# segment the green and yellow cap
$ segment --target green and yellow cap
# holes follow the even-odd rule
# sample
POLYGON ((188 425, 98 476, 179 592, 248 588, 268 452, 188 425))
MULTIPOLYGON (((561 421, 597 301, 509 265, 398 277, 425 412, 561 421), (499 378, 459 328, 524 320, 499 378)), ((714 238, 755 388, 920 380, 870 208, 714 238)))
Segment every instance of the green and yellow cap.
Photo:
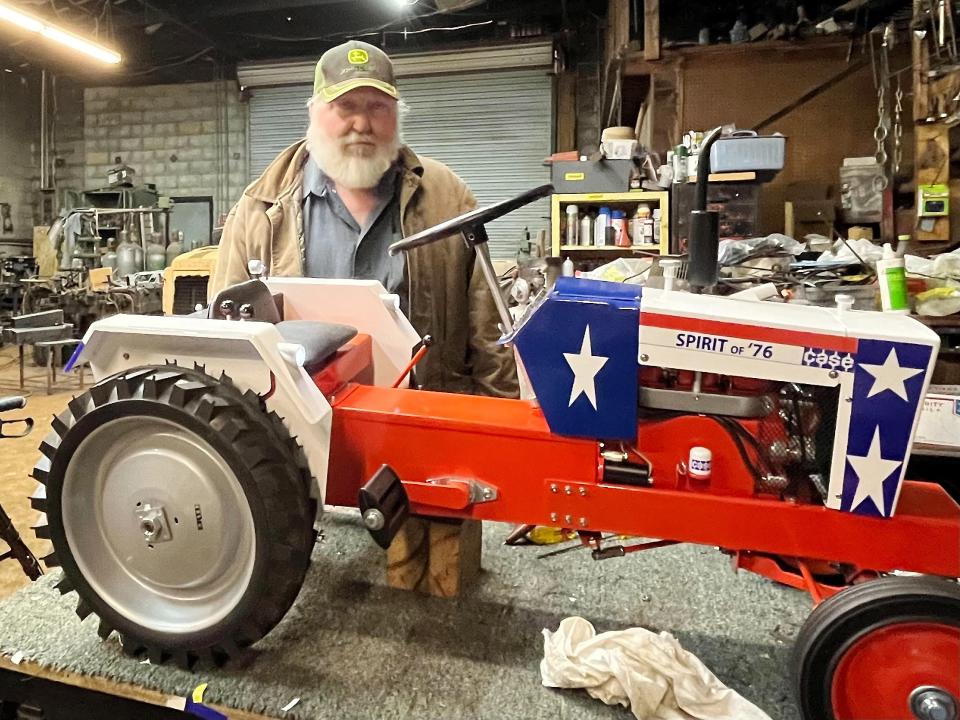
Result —
POLYGON ((323 54, 316 66, 314 86, 314 95, 319 97, 325 102, 331 102, 348 91, 361 87, 371 87, 379 90, 396 99, 400 97, 396 87, 392 62, 386 53, 372 45, 359 41, 350 41, 330 49, 323 54))

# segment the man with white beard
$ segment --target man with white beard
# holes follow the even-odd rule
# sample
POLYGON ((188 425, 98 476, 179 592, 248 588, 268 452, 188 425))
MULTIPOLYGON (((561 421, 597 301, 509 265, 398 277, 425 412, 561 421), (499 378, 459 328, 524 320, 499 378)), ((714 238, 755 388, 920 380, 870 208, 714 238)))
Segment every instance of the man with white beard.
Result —
POLYGON ((246 190, 229 215, 223 231, 211 297, 228 285, 247 279, 246 267, 250 258, 262 260, 270 276, 375 279, 400 296, 402 308, 419 334, 433 336, 434 345, 417 368, 418 384, 427 389, 512 397, 517 395, 516 369, 510 352, 497 345, 496 311, 472 252, 458 236, 392 257, 387 254, 389 244, 474 209, 477 203, 466 184, 442 163, 417 155, 402 143, 399 125, 400 100, 390 59, 377 47, 353 40, 327 51, 317 64, 313 96, 308 105, 310 123, 306 138, 283 151, 246 190))

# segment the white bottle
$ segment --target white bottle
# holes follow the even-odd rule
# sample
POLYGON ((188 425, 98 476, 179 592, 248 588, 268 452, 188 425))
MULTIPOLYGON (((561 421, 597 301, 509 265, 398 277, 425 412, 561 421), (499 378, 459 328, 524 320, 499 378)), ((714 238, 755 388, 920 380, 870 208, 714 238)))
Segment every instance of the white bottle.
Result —
POLYGON ((883 311, 902 314, 910 314, 905 272, 905 263, 903 257, 897 257, 889 243, 884 243, 882 259, 877 261, 876 267, 883 311))
POLYGON ((567 277, 573 277, 575 273, 574 266, 573 262, 568 256, 562 264, 562 276, 567 277))
POLYGON ((578 206, 574 204, 566 205, 566 230, 565 245, 572 246, 578 245, 578 237, 580 220, 579 219, 579 211, 578 206))
POLYGON ((580 221, 580 226, 579 245, 590 246, 593 242, 594 219, 585 211, 580 221))
POLYGON ((606 242, 606 231, 610 224, 609 207, 601 207, 596 219, 593 240, 593 246, 604 246, 606 242))

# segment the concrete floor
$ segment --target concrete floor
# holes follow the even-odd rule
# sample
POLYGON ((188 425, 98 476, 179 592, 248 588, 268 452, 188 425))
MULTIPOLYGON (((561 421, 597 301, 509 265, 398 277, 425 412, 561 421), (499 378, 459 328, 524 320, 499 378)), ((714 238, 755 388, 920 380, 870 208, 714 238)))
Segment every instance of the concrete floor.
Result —
MULTIPOLYGON (((48 432, 53 415, 60 412, 76 391, 67 389, 75 384, 74 378, 70 378, 59 383, 60 392, 47 396, 41 369, 33 367, 27 362, 27 390, 19 391, 16 347, 4 346, 0 351, 0 396, 28 394, 28 404, 25 410, 4 414, 7 419, 26 416, 33 417, 36 422, 33 432, 25 438, 0 440, 0 503, 12 519, 14 524, 38 558, 49 553, 49 542, 36 539, 30 527, 36 523, 38 513, 31 508, 28 500, 37 483, 28 475, 39 456, 38 446, 48 432)), ((29 582, 15 560, 0 562, 0 598, 6 597, 29 582)), ((5 551, 6 545, 0 540, 0 548, 5 551)))

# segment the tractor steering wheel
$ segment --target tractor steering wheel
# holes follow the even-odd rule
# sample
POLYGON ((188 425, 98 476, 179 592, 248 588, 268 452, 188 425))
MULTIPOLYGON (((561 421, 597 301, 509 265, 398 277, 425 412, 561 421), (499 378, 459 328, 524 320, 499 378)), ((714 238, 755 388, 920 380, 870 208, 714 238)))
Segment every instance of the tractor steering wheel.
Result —
POLYGON ((530 203, 547 196, 553 192, 553 186, 548 184, 525 192, 511 199, 483 208, 479 208, 403 239, 389 246, 388 251, 391 256, 418 247, 438 241, 458 232, 463 234, 469 245, 473 246, 486 242, 486 235, 482 230, 484 225, 530 203))

